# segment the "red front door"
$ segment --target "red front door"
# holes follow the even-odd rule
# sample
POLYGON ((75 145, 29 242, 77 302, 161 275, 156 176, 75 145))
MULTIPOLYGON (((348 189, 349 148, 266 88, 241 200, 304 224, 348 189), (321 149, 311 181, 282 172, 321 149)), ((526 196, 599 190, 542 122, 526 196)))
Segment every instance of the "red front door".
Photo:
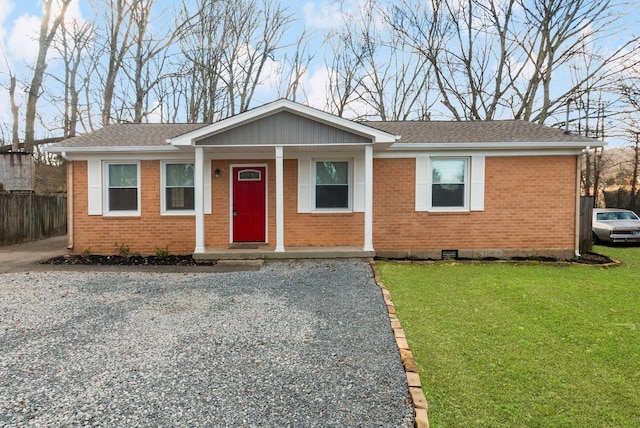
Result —
POLYGON ((232 203, 233 227, 233 242, 266 242, 265 234, 266 220, 265 212, 266 208, 265 199, 265 167, 249 167, 234 167, 232 172, 233 174, 233 199, 232 203))

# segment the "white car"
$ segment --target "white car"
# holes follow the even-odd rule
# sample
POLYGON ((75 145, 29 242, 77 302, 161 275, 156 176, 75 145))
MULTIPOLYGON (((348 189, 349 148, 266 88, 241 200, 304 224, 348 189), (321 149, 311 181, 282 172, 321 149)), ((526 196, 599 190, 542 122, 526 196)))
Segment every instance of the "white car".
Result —
POLYGON ((592 237, 593 243, 602 242, 606 242, 619 243, 623 242, 634 243, 640 243, 640 218, 631 210, 608 208, 604 209, 594 209, 592 223, 592 237))

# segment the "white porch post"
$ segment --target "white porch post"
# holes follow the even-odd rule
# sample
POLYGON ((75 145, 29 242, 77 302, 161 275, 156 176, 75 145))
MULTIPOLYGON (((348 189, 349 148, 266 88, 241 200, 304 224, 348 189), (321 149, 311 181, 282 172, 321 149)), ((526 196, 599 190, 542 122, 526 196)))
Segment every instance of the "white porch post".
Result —
POLYGON ((373 145, 365 145, 365 198, 364 221, 364 242, 363 251, 375 251, 372 244, 373 238, 373 145))
POLYGON ((276 146, 275 149, 276 183, 276 243, 275 252, 285 252, 284 243, 284 195, 283 160, 283 146, 276 146))
POLYGON ((195 147, 194 183, 195 227, 195 248, 194 253, 205 253, 204 230, 204 147, 195 147))

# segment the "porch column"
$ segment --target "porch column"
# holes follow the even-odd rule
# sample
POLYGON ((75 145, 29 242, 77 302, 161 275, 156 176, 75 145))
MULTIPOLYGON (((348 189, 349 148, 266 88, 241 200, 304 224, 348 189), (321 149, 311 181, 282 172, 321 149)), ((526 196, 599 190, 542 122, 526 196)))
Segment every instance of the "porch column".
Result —
POLYGON ((195 248, 194 253, 205 253, 204 232, 204 147, 195 147, 195 153, 194 176, 194 197, 195 219, 195 248))
POLYGON ((276 146, 275 149, 276 183, 276 243, 275 252, 285 252, 284 243, 284 195, 283 160, 283 146, 276 146))
POLYGON ((364 221, 364 242, 363 251, 375 251, 372 244, 373 236, 373 145, 365 145, 365 198, 364 221))

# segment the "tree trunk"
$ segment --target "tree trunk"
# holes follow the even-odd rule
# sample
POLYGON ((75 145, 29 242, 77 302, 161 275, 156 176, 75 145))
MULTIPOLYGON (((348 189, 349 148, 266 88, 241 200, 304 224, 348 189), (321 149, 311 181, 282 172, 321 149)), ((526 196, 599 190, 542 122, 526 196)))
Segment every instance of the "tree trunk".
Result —
POLYGON ((16 152, 20 150, 19 131, 19 111, 20 105, 15 104, 16 77, 12 74, 10 74, 10 85, 9 92, 11 108, 12 120, 12 151, 16 152))
POLYGON ((62 0, 62 6, 59 14, 55 19, 50 29, 49 24, 51 16, 51 9, 53 0, 43 0, 42 13, 39 35, 39 48, 32 80, 29 89, 26 109, 25 124, 25 136, 24 141, 25 151, 32 153, 35 135, 35 121, 37 110, 37 103, 39 98, 45 71, 47 67, 46 58, 48 50, 52 42, 56 32, 63 19, 69 4, 72 0, 62 0))

